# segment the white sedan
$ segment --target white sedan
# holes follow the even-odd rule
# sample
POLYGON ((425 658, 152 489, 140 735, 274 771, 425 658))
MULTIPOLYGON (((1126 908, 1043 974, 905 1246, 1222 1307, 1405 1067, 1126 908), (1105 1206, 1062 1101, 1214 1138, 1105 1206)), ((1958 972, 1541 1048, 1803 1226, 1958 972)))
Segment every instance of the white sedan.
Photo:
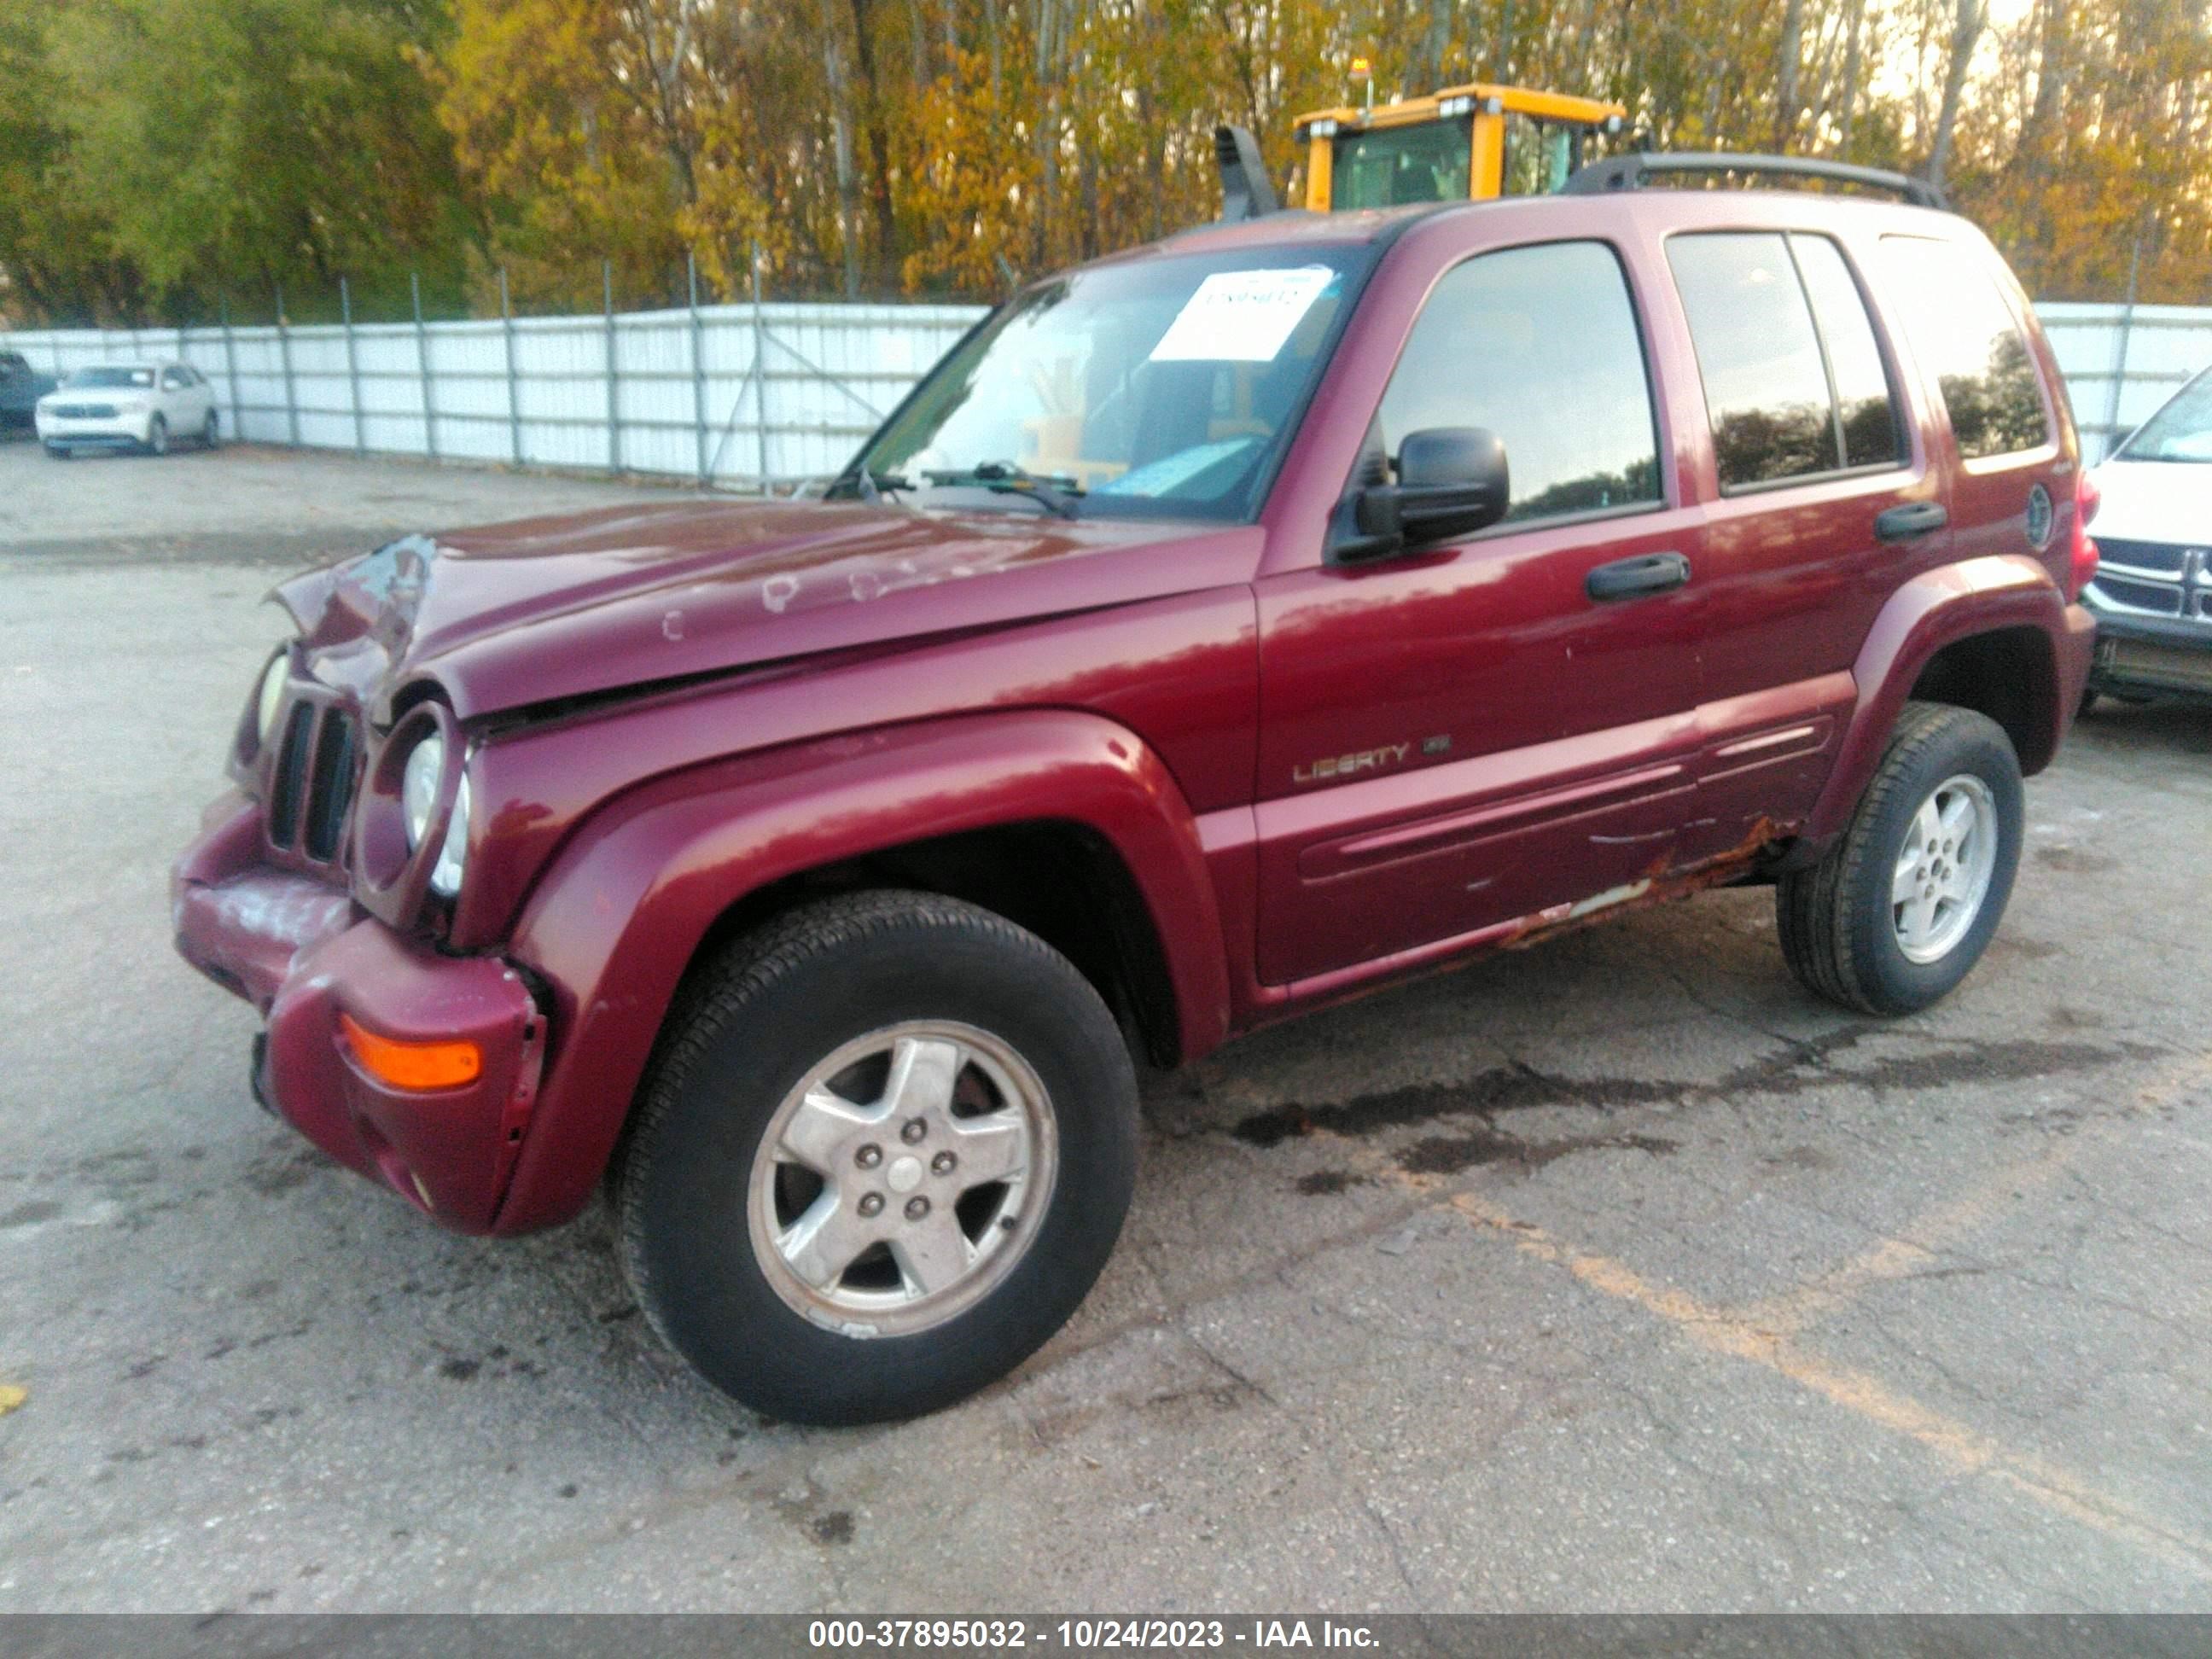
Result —
POLYGON ((191 366, 173 362, 96 365, 75 371, 64 378, 58 389, 38 400, 34 416, 37 434, 50 455, 64 459, 78 448, 134 448, 166 454, 175 439, 189 439, 212 449, 221 440, 214 388, 191 366))

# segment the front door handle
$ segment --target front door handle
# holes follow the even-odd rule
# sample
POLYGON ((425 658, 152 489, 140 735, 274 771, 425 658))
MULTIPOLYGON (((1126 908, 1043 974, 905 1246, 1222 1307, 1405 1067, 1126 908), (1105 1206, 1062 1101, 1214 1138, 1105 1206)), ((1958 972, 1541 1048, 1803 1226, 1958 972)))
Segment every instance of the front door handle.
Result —
POLYGON ((1682 587, 1690 579, 1690 565, 1686 556, 1674 551, 1638 555, 1591 568, 1586 578, 1586 592, 1593 601, 1607 602, 1648 596, 1682 587))
POLYGON ((1948 525, 1948 512, 1942 503, 1936 501, 1917 501, 1896 506, 1882 511, 1875 518, 1874 528, 1877 539, 1887 544, 1905 541, 1936 532, 1948 525))

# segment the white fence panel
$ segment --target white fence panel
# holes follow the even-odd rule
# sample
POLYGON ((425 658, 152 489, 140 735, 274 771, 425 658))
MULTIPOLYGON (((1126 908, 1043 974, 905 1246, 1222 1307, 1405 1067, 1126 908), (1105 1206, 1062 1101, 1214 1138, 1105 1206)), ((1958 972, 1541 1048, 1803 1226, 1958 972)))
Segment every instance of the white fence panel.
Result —
POLYGON ((2051 303, 2037 307, 2064 376, 2090 459, 2099 459, 2149 416, 2187 380, 2212 362, 2212 307, 2051 303))
MULTIPOLYGON (((230 433, 252 441, 505 463, 708 477, 728 486, 786 488, 836 471, 910 387, 983 313, 973 306, 771 303, 623 313, 449 322, 179 330, 22 331, 0 339, 50 372, 139 357, 179 357, 198 367, 218 389, 230 433)), ((2212 308, 2052 303, 2039 307, 2092 459, 2100 456, 2212 357, 2212 308)))

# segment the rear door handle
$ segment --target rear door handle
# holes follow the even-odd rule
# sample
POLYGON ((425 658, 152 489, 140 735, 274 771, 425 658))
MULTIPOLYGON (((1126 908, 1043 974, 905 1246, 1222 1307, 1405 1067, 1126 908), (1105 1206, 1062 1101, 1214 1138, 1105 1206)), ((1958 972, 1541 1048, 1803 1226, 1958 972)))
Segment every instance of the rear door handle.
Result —
POLYGON ((1590 570, 1586 578, 1586 592, 1593 601, 1607 602, 1647 596, 1680 588, 1690 580, 1690 565, 1686 556, 1675 552, 1661 552, 1636 556, 1603 564, 1590 570))
POLYGON ((1948 510, 1938 501, 1917 501, 1896 506, 1881 512, 1875 518, 1874 528, 1877 539, 1886 543, 1901 542, 1931 533, 1944 527, 1948 522, 1948 510))

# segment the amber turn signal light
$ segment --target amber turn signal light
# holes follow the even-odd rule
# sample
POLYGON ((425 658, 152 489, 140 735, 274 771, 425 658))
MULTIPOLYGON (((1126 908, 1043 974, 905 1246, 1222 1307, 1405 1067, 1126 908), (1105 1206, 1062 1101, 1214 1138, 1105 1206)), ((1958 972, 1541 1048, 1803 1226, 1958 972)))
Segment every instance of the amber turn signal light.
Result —
POLYGON ((378 1080, 400 1090, 423 1091, 457 1088, 475 1081, 482 1073, 482 1055, 477 1044, 468 1041, 401 1042, 371 1032, 342 1012, 337 1024, 350 1052, 363 1069, 378 1080))

